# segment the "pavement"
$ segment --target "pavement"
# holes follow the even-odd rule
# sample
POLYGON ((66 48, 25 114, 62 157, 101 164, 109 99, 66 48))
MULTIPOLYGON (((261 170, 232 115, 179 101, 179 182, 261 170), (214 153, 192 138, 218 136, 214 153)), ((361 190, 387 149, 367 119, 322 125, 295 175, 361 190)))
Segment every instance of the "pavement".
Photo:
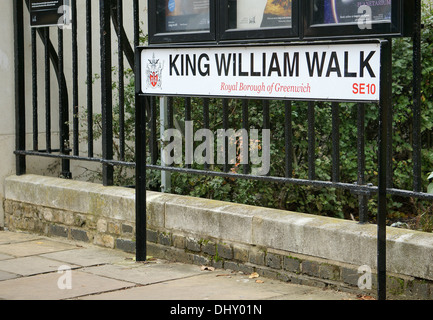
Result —
MULTIPOLYGON (((272 300, 357 300, 356 295, 313 287, 297 285, 227 270, 207 268, 201 266, 178 263, 151 258, 145 263, 135 261, 134 255, 120 251, 103 248, 84 243, 52 238, 31 234, 6 231, 0 231, 0 300, 153 300, 182 301, 253 300, 257 301, 272 300)), ((182 312, 178 305, 173 312, 182 312)))

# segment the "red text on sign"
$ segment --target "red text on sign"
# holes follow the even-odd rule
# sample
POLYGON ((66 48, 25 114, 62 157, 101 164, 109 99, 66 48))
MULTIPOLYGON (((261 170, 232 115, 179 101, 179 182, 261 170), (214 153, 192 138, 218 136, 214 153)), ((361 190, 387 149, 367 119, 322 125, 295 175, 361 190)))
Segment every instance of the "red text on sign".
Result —
POLYGON ((353 94, 366 95, 375 95, 377 90, 377 88, 375 84, 358 83, 354 83, 353 86, 353 94))

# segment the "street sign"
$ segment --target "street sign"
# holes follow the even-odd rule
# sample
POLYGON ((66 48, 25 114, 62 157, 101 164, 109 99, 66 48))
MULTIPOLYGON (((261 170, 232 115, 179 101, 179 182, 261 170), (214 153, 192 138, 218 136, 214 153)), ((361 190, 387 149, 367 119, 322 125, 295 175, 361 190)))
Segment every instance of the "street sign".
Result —
POLYGON ((361 42, 319 43, 300 45, 277 45, 267 46, 261 45, 241 46, 191 47, 174 48, 162 47, 154 48, 144 47, 140 49, 141 77, 140 94, 159 96, 188 96, 258 98, 301 100, 350 101, 378 102, 380 95, 380 62, 381 50, 379 41, 361 42))

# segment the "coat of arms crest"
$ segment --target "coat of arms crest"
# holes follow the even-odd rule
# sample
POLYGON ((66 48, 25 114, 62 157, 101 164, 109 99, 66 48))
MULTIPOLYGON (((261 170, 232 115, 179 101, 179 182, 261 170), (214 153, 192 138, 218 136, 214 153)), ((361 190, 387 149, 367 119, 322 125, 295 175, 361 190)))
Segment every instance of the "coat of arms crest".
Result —
POLYGON ((155 88, 161 88, 162 82, 162 77, 163 63, 160 62, 159 59, 156 59, 154 53, 152 59, 148 59, 148 62, 146 68, 147 82, 146 86, 148 87, 155 88))

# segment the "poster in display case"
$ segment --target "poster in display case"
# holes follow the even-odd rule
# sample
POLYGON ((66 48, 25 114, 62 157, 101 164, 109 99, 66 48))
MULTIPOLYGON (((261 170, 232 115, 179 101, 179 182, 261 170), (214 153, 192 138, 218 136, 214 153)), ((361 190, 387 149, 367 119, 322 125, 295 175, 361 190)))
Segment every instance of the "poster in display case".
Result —
POLYGON ((304 35, 306 38, 313 37, 354 37, 377 36, 398 36, 410 33, 413 14, 413 0, 391 0, 371 1, 349 0, 308 0, 305 4, 304 29, 304 35))
POLYGON ((29 4, 30 18, 30 26, 36 28, 40 27, 61 26, 69 25, 70 23, 69 0, 30 0, 29 4))
POLYGON ((221 40, 265 39, 270 38, 294 38, 299 36, 298 28, 299 18, 298 0, 222 0, 220 8, 221 36, 221 40))
POLYGON ((185 42, 208 41, 215 40, 215 30, 214 0, 155 0, 149 2, 149 43, 179 42, 185 42))

